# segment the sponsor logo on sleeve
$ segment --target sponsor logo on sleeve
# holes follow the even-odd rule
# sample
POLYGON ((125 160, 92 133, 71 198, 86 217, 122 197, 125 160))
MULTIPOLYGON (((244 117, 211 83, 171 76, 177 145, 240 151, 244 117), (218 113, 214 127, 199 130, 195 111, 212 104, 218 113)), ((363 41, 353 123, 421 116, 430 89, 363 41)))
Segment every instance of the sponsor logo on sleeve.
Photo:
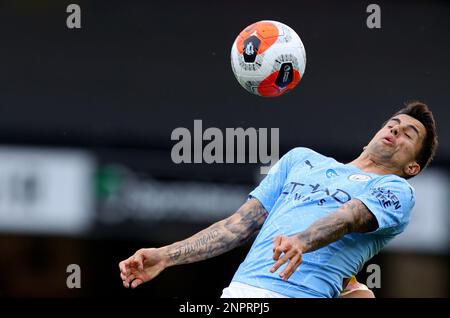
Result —
POLYGON ((375 188, 371 190, 371 195, 375 197, 383 208, 387 208, 391 206, 393 206, 395 210, 401 209, 401 205, 400 201, 396 195, 390 190, 383 188, 375 188))

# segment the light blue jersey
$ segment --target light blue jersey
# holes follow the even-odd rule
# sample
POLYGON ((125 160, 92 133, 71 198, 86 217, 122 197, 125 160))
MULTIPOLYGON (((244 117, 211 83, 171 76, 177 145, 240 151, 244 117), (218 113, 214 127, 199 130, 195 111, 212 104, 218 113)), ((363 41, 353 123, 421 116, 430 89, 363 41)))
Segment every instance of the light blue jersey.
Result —
POLYGON ((350 164, 344 164, 306 148, 295 148, 282 157, 272 168, 269 173, 255 190, 250 193, 250 197, 257 198, 269 213, 267 218, 244 262, 240 266, 232 280, 272 291, 291 297, 338 297, 342 287, 343 278, 348 278, 359 272, 365 263, 376 254, 395 236, 402 232, 409 222, 411 210, 415 202, 415 194, 413 188, 401 177, 394 175, 379 175, 365 172, 350 164), (346 235, 341 239, 315 251, 303 254, 302 263, 286 282, 281 279, 278 275, 286 265, 281 266, 274 274, 269 271, 273 264, 273 238, 278 235, 290 236, 305 230, 314 222, 333 212, 350 199, 360 199, 376 217, 379 227, 376 231, 368 233, 354 233, 346 235))

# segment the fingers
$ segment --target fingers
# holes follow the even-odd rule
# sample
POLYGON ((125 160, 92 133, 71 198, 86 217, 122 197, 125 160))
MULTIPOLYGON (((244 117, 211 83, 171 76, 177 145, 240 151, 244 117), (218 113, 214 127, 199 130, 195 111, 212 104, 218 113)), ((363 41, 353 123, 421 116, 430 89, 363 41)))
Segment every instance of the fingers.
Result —
POLYGON ((131 275, 126 276, 125 275, 123 280, 129 284, 133 281, 134 278, 135 280, 136 276, 133 274, 129 274, 131 275))
POLYGON ((131 283, 136 279, 136 276, 133 274, 130 275, 125 277, 125 279, 123 279, 123 283, 126 288, 129 288, 131 283))
POLYGON ((129 274, 128 273, 126 263, 126 261, 122 261, 119 263, 119 267, 122 274, 123 273, 125 275, 129 274))
POLYGON ((144 255, 143 254, 140 250, 126 260, 119 263, 119 267, 120 267, 122 273, 126 275, 130 275, 130 273, 134 270, 143 271, 144 269, 143 263, 144 259, 144 255))
POLYGON ((143 282, 141 279, 133 277, 135 276, 133 274, 132 277, 128 278, 127 279, 123 281, 123 286, 126 288, 130 288, 130 286, 133 290, 135 288, 143 282))
POLYGON ((283 252, 285 253, 292 248, 292 245, 288 237, 279 236, 274 238, 273 258, 276 262, 278 260, 280 256, 283 252))
POLYGON ((302 254, 301 249, 299 249, 294 240, 290 237, 280 236, 276 236, 273 241, 273 259, 276 261, 270 270, 273 273, 279 269, 283 265, 288 262, 289 262, 280 274, 281 278, 286 281, 295 271, 302 262, 302 254), (284 253, 283 257, 281 255, 284 253))
POLYGON ((287 251, 281 258, 277 260, 270 270, 272 273, 278 270, 278 268, 289 260, 293 255, 292 256, 293 252, 291 251, 287 251))
POLYGON ((123 283, 123 285, 125 288, 129 288, 129 284, 128 277, 130 275, 130 271, 128 265, 127 267, 127 262, 129 262, 129 259, 122 261, 119 264, 120 272, 120 276, 123 283))
POLYGON ((130 267, 133 269, 137 269, 138 271, 142 271, 143 269, 143 259, 141 255, 137 255, 130 263, 130 267))
POLYGON ((133 289, 137 287, 138 286, 143 283, 143 280, 138 278, 136 279, 134 279, 131 284, 131 288, 133 289))
POLYGON ((280 277, 285 281, 289 279, 290 277, 295 271, 301 263, 302 262, 302 258, 301 254, 294 254, 294 255, 289 261, 289 263, 280 274, 280 277))
POLYGON ((136 279, 136 275, 140 272, 144 271, 144 267, 143 264, 144 258, 143 254, 141 250, 138 250, 134 255, 130 257, 126 260, 120 262, 119 264, 120 272, 120 276, 122 280, 124 288, 130 288, 128 287, 134 288, 138 286, 138 285, 142 283, 142 279, 136 279))
POLYGON ((281 244, 282 240, 282 236, 275 236, 273 240, 273 243, 274 249, 281 244))
POLYGON ((124 274, 125 275, 129 275, 131 271, 131 267, 134 267, 135 257, 135 255, 132 256, 125 260, 120 262, 119 265, 120 272, 124 274))
POLYGON ((273 258, 276 262, 283 251, 282 244, 282 236, 276 236, 273 241, 273 258))

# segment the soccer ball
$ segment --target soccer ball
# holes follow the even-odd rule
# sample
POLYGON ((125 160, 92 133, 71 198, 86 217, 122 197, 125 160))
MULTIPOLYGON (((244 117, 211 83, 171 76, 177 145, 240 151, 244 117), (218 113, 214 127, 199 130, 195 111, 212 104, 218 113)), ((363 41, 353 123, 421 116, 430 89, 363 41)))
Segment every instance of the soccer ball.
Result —
POLYGON ((294 88, 303 76, 306 64, 306 54, 302 41, 295 31, 288 26, 282 23, 274 21, 264 20, 255 23, 245 28, 237 37, 233 44, 231 51, 231 64, 234 75, 240 84, 249 92, 260 96, 269 97, 273 97, 278 96, 294 88))

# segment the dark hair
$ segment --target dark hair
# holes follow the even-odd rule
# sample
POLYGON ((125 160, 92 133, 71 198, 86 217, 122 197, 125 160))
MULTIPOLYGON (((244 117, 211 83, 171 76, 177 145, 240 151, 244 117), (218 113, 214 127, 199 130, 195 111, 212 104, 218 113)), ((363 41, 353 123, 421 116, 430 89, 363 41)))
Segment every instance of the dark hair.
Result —
POLYGON ((405 114, 410 116, 417 120, 423 124, 426 130, 426 135, 423 141, 422 147, 417 155, 416 159, 422 170, 426 168, 433 158, 435 154, 438 143, 435 120, 433 115, 426 104, 422 102, 418 101, 412 101, 405 103, 405 107, 396 112, 393 116, 401 114, 405 114))

